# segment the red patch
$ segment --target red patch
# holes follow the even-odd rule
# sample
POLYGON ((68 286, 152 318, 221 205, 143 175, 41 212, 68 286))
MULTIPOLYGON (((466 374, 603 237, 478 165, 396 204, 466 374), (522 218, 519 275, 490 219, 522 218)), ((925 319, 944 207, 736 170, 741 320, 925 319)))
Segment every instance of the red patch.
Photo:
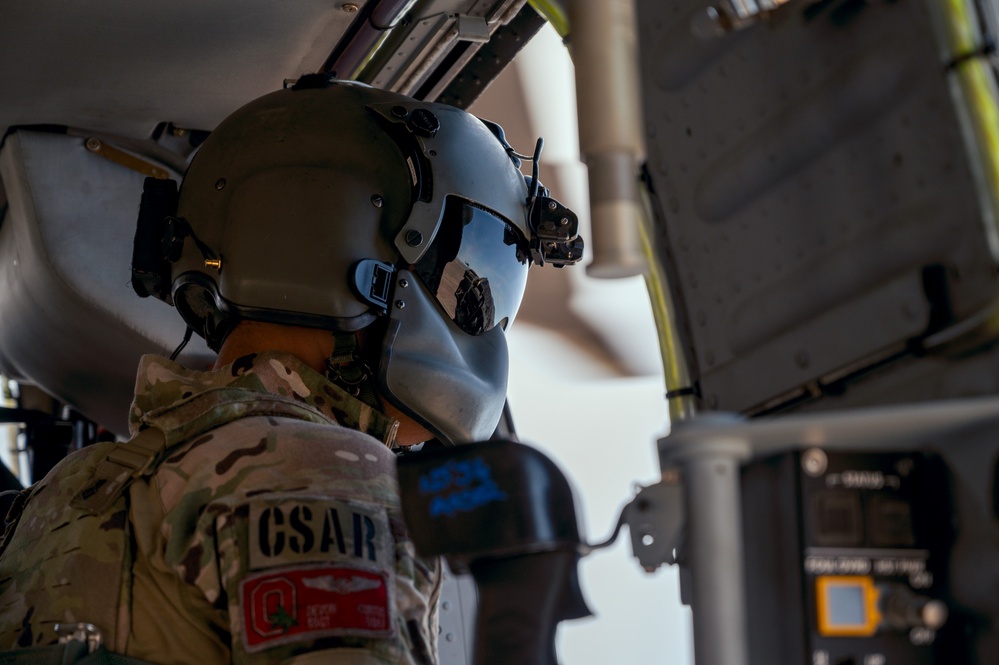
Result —
POLYGON ((355 567, 322 565, 297 567, 248 576, 240 584, 240 602, 242 607, 244 644, 248 653, 285 643, 302 641, 327 636, 350 636, 389 637, 392 633, 389 579, 385 574, 355 567))

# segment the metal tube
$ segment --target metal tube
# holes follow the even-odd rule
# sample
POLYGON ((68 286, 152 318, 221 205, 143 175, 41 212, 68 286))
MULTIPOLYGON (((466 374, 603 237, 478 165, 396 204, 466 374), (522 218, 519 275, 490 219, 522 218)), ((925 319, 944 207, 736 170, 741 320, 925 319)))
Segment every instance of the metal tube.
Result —
POLYGON ((568 39, 574 61, 581 157, 588 167, 590 198, 591 235, 588 248, 593 260, 587 267, 587 273, 592 277, 613 278, 645 274, 659 336, 669 400, 669 415, 673 424, 694 415, 696 398, 682 393, 692 388, 692 377, 680 340, 675 307, 666 284, 666 274, 660 257, 655 256, 651 236, 652 213, 644 186, 639 183, 639 166, 646 158, 641 102, 636 20, 633 0, 572 0, 567 3, 570 31, 568 39))
POLYGON ((639 230, 642 211, 638 188, 639 165, 645 160, 637 48, 637 31, 633 0, 572 0, 568 5, 570 47, 574 62, 581 154, 589 169, 592 233, 591 252, 594 260, 586 267, 589 275, 609 278, 632 276, 644 272, 645 263, 639 230))
POLYGON ((686 458, 680 464, 686 490, 687 514, 687 558, 691 575, 691 604, 693 619, 695 658, 697 665, 748 665, 748 647, 743 559, 739 463, 749 449, 744 442, 706 439, 679 456, 686 458))
POLYGON ((353 32, 342 48, 339 44, 323 66, 322 71, 329 72, 336 72, 339 78, 355 78, 365 62, 383 39, 388 31, 396 26, 397 20, 413 5, 413 0, 380 0, 372 5, 366 5, 358 17, 361 21, 349 29, 348 33, 353 32))

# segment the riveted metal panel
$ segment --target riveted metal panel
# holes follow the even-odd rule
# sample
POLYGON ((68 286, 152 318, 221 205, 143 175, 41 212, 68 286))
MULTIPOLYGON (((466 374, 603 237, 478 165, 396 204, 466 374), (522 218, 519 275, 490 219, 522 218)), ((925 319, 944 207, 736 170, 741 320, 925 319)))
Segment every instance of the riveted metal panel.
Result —
POLYGON ((985 223, 932 26, 922 2, 856 3, 852 14, 845 3, 792 2, 763 21, 739 31, 701 38, 694 28, 708 7, 702 0, 638 3, 649 169, 660 206, 658 248, 668 258, 692 367, 706 407, 755 413, 777 403, 815 396, 837 378, 882 365, 913 361, 910 342, 940 323, 941 306, 955 322, 971 316, 997 297, 996 266, 988 248, 985 223), (936 287, 944 292, 935 300, 929 296, 936 287))

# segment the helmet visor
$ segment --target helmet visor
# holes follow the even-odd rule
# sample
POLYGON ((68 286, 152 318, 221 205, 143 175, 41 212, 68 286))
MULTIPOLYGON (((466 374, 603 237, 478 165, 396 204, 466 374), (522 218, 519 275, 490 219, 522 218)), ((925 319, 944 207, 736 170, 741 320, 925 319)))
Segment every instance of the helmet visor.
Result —
POLYGON ((413 269, 429 289, 445 312, 461 330, 472 335, 479 335, 500 324, 505 328, 511 323, 521 303, 526 283, 530 251, 518 230, 499 216, 452 197, 446 205, 441 226, 431 246, 413 269))

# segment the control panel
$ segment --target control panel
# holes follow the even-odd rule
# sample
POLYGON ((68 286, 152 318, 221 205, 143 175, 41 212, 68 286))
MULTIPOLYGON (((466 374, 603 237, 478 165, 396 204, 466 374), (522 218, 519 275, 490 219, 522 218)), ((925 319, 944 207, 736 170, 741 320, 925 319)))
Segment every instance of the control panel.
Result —
POLYGON ((956 638, 946 588, 947 558, 951 541, 948 487, 942 466, 931 457, 909 453, 829 453, 819 448, 809 448, 753 462, 742 471, 749 627, 752 663, 802 663, 806 665, 922 665, 963 662, 961 640, 956 638))

